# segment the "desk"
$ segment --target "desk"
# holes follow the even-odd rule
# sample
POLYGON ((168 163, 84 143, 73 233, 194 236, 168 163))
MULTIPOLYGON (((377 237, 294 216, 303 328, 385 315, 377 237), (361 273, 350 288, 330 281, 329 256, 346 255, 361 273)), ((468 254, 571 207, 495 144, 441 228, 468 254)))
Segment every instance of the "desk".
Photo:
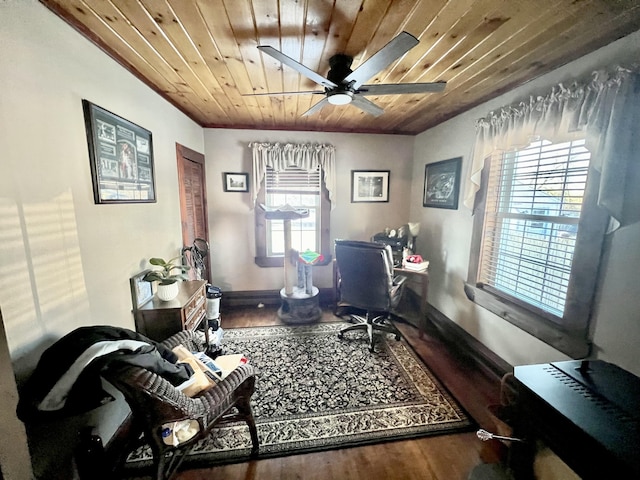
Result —
MULTIPOLYGON (((423 338, 424 332, 426 328, 426 323, 428 300, 428 286, 429 278, 428 271, 418 272, 401 268, 394 268, 394 274, 407 277, 407 282, 412 282, 419 283, 420 289, 420 296, 419 319, 414 315, 407 315, 414 312, 404 312, 399 309, 395 309, 392 313, 397 316, 402 318, 417 327, 419 331, 419 337, 423 338)), ((337 267, 337 263, 334 259, 333 263, 334 285, 334 307, 333 311, 336 316, 340 308, 345 308, 350 305, 343 303, 339 300, 340 296, 338 287, 340 275, 337 267)), ((402 298, 399 307, 402 305, 402 298)), ((403 298, 407 295, 403 293, 403 298)))
MULTIPOLYGON (((428 288, 429 278, 428 271, 419 272, 402 268, 394 268, 394 274, 407 277, 409 282, 415 282, 420 284, 420 307, 419 311, 420 317, 417 325, 415 325, 419 330, 419 337, 423 338, 424 331, 426 327, 426 323, 428 303, 428 288)), ((408 318, 400 312, 394 312, 399 316, 408 320, 408 318)))

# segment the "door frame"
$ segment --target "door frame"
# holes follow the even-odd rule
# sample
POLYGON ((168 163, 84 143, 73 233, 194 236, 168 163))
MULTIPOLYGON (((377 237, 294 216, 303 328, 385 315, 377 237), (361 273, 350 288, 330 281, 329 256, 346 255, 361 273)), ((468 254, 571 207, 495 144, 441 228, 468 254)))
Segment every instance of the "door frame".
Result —
MULTIPOLYGON (((188 160, 202 165, 202 174, 203 202, 204 220, 203 224, 205 233, 204 238, 210 246, 207 196, 206 183, 206 170, 205 155, 180 144, 176 142, 176 153, 177 161, 181 223, 182 241, 183 247, 192 244, 187 237, 187 207, 185 199, 185 193, 183 188, 185 176, 184 161, 188 160)), ((207 280, 211 282, 211 258, 210 251, 205 260, 205 267, 207 275, 207 280)))

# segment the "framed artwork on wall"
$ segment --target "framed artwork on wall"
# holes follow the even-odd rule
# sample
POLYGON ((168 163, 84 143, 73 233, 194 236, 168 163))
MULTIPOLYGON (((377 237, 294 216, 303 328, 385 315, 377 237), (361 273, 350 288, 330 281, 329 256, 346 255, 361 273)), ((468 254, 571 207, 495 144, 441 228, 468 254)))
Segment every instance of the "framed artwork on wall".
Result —
POLYGON ((132 302, 134 311, 138 309, 152 299, 154 293, 153 292, 152 283, 147 281, 143 280, 144 276, 151 270, 146 270, 137 274, 130 278, 130 285, 132 298, 132 302))
POLYGON ((351 203, 364 202, 389 202, 389 184, 390 170, 351 170, 351 203))
POLYGON ((224 178, 224 192, 249 192, 249 177, 248 173, 242 173, 226 172, 223 174, 224 178))
POLYGON ((93 185, 94 200, 96 204, 131 203, 156 203, 153 149, 151 132, 108 111, 86 100, 82 100, 93 185))
POLYGON ((451 209, 457 209, 460 185, 461 177, 460 179, 462 156, 450 159, 441 161, 425 165, 425 172, 423 202, 423 207, 429 207, 451 209))

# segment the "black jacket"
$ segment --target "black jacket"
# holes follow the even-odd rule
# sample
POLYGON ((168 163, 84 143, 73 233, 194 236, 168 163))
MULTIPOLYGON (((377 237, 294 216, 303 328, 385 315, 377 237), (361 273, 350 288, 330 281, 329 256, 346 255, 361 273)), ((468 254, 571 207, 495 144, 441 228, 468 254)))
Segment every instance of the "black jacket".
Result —
POLYGON ((133 365, 140 366, 160 375, 174 385, 179 385, 188 379, 194 371, 185 363, 176 364, 178 358, 171 350, 131 330, 110 326, 89 326, 79 328, 64 336, 45 351, 41 357, 33 373, 21 390, 17 410, 18 417, 25 422, 43 417, 47 418, 79 414, 97 407, 114 399, 102 387, 101 374, 105 369, 133 365), (71 375, 75 380, 67 391, 63 386, 65 398, 62 405, 54 410, 42 411, 41 403, 53 389, 60 389, 60 380, 67 371, 78 366, 76 360, 97 342, 114 342, 112 347, 115 351, 95 358, 87 365, 79 368, 77 376, 71 375), (147 343, 133 350, 117 347, 124 340, 133 340, 147 343))

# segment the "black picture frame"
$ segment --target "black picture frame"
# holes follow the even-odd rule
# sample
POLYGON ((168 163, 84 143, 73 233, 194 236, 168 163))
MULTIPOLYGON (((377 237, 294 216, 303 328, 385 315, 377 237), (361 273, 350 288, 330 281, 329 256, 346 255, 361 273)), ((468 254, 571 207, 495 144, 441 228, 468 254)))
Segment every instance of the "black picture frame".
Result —
POLYGON ((389 190, 390 170, 351 170, 351 203, 389 202, 389 190))
POLYGON ((82 100, 93 186, 94 200, 96 204, 141 203, 155 203, 156 197, 152 132, 86 100, 82 100))
POLYGON ((249 192, 249 173, 229 172, 223 172, 223 186, 225 192, 249 192))
POLYGON ((425 174, 423 196, 423 206, 428 207, 450 209, 457 209, 461 179, 461 171, 462 157, 458 157, 425 165, 425 174))
POLYGON ((145 270, 130 278, 130 286, 132 299, 133 311, 137 310, 152 299, 154 294, 152 283, 147 281, 143 280, 144 276, 152 270, 145 270))

